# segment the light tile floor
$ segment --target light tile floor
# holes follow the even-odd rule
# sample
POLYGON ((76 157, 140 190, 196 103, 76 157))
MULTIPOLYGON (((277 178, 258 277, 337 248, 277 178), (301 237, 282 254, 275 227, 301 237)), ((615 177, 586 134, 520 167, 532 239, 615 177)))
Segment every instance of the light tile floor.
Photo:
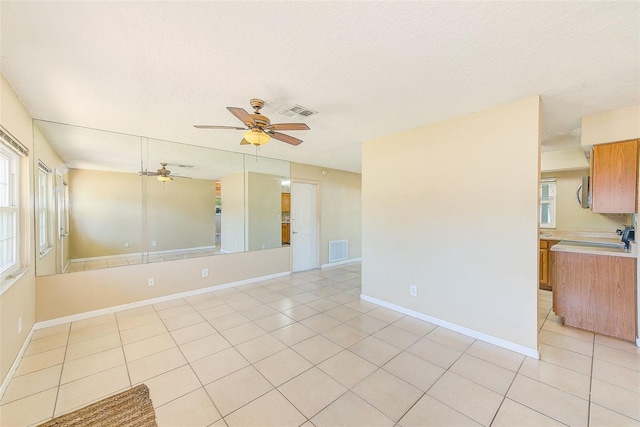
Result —
POLYGON ((360 300, 360 264, 351 264, 330 269, 298 273, 286 277, 88 319, 36 331, 0 403, 1 426, 31 426, 144 382, 149 387, 159 426, 405 426, 539 426, 548 425, 595 426, 640 426, 640 350, 632 344, 564 326, 551 311, 551 292, 539 291, 539 332, 541 360, 535 360, 360 300))

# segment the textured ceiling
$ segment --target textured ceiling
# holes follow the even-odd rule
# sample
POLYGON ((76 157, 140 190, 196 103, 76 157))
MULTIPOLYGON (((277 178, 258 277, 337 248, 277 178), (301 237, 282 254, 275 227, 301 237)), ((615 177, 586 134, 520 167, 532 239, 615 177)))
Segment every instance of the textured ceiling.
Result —
POLYGON ((224 107, 233 106, 250 110, 249 99, 256 97, 267 101, 263 111, 274 122, 305 121, 312 130, 287 133, 305 140, 297 148, 274 140, 259 150, 264 156, 359 172, 362 141, 540 94, 543 101, 543 142, 546 149, 579 146, 581 116, 640 104, 640 2, 390 2, 112 2, 4 1, 0 2, 1 35, 1 70, 34 118, 253 154, 253 147, 240 147, 241 131, 195 130, 192 124, 241 125, 224 107), (319 112, 313 117, 293 119, 278 113, 296 103, 319 112))

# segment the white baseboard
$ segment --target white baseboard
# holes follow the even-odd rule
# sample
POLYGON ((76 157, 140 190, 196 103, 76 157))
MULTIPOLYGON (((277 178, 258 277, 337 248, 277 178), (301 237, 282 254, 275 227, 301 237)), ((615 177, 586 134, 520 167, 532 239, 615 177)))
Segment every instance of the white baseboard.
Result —
POLYGON ((454 331, 462 334, 524 355, 532 358, 539 359, 539 353, 537 350, 499 338, 468 328, 437 318, 394 304, 365 295, 361 293, 361 299, 401 313, 454 331))
POLYGON ((359 262, 363 259, 360 257, 356 258, 354 258, 335 262, 323 264, 320 267, 321 269, 326 268, 332 267, 340 265, 352 263, 357 262, 359 262))
POLYGON ((0 398, 1 400, 12 378, 15 373, 23 355, 27 347, 31 340, 33 334, 36 329, 34 324, 31 329, 21 348, 3 381, 0 387, 0 398))
POLYGON ((97 261, 99 260, 121 258, 137 257, 141 257, 145 255, 160 255, 168 253, 180 253, 196 251, 201 250, 215 250, 217 246, 205 246, 188 248, 176 249, 163 250, 159 251, 139 252, 134 252, 130 253, 101 256, 82 258, 70 259, 69 262, 97 261))
POLYGON ((156 304, 176 299, 188 297, 216 291, 261 281, 287 276, 291 274, 288 270, 287 272, 277 273, 239 281, 184 292, 135 302, 96 310, 63 317, 40 322, 36 323, 33 328, 37 330, 70 322, 82 320, 98 316, 136 308, 152 304, 156 304))

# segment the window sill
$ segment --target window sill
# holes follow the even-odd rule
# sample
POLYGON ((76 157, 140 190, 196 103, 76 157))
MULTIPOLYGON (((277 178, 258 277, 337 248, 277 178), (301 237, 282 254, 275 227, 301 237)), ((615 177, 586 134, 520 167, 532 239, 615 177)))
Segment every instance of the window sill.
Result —
POLYGON ((11 275, 6 278, 0 282, 0 296, 4 294, 7 291, 25 275, 29 270, 29 268, 21 268, 11 275))

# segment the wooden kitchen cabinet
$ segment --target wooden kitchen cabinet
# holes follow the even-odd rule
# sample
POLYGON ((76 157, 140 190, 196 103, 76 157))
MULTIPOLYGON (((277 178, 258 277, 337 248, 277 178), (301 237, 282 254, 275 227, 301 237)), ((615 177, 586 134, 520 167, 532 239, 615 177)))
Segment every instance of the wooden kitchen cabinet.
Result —
POLYGON ((281 210, 284 212, 290 212, 290 205, 291 207, 290 200, 290 193, 282 193, 281 200, 281 206, 282 206, 281 210))
POLYGON ((285 244, 290 244, 290 224, 288 223, 282 223, 282 243, 285 244))
POLYGON ((636 262, 636 258, 566 252, 554 252, 553 273, 554 278, 553 309, 556 315, 563 317, 565 325, 571 326, 631 341, 636 340, 636 262))
POLYGON ((591 211, 598 213, 637 213, 638 145, 639 139, 615 143, 594 145, 591 155, 591 211))
POLYGON ((553 290, 553 283, 551 271, 551 263, 554 253, 549 250, 554 245, 560 241, 556 240, 542 240, 541 238, 539 248, 539 288, 545 290, 553 290))

